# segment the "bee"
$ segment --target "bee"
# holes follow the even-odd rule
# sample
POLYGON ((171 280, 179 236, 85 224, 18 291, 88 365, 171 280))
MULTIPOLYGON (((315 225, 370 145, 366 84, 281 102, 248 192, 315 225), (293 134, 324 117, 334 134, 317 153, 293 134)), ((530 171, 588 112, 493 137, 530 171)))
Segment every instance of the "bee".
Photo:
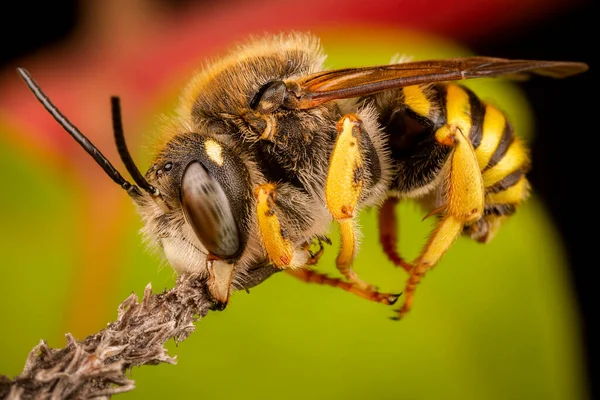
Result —
POLYGON ((306 281, 335 286, 372 301, 393 305, 401 294, 384 293, 359 277, 353 268, 359 234, 355 219, 363 208, 378 209, 381 246, 391 262, 409 274, 403 292, 404 302, 392 317, 399 320, 411 309, 416 287, 428 270, 434 267, 461 234, 486 244, 528 196, 530 189, 526 175, 531 165, 527 149, 502 111, 455 81, 485 77, 522 77, 532 74, 561 78, 584 72, 589 66, 579 62, 516 60, 478 56, 329 70, 324 67, 325 55, 317 37, 308 33, 292 32, 254 38, 198 71, 183 90, 175 116, 160 132, 160 144, 145 175, 139 171, 125 144, 118 97, 112 97, 113 124, 118 152, 134 183, 129 183, 89 140, 57 109, 25 69, 17 70, 35 96, 69 134, 96 160, 110 178, 128 192, 143 222, 142 233, 153 248, 159 250, 177 273, 194 273, 203 278, 216 309, 225 309, 233 289, 241 285, 255 266, 268 264, 306 281), (397 252, 395 204, 408 200, 419 202, 438 221, 419 255, 410 263, 397 252), (313 268, 322 254, 332 222, 339 224, 340 246, 335 265, 343 278, 332 278, 313 268))

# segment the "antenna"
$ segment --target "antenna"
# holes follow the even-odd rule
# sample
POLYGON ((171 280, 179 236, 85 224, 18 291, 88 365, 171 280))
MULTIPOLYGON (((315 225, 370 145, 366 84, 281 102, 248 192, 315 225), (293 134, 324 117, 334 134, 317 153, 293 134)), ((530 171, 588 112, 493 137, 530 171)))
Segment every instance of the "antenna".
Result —
POLYGON ((115 142, 121 159, 129 173, 138 186, 143 189, 151 195, 155 197, 161 195, 158 189, 148 183, 135 164, 128 149, 125 141, 121 115, 120 102, 119 97, 113 96, 111 99, 111 107, 113 127, 115 142))

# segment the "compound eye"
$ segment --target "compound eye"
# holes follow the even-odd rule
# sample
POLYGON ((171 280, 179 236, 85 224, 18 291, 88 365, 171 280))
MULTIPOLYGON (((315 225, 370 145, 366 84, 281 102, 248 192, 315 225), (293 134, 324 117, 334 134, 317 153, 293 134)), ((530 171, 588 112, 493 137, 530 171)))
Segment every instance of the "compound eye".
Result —
POLYGON ((272 81, 262 87, 250 104, 253 109, 263 114, 268 114, 273 112, 280 108, 284 101, 287 93, 287 87, 283 81, 272 81))
POLYGON ((200 162, 192 162, 187 166, 182 179, 182 204, 185 217, 199 239, 209 253, 225 259, 234 257, 240 249, 240 239, 238 227, 234 218, 229 200, 221 186, 200 162))

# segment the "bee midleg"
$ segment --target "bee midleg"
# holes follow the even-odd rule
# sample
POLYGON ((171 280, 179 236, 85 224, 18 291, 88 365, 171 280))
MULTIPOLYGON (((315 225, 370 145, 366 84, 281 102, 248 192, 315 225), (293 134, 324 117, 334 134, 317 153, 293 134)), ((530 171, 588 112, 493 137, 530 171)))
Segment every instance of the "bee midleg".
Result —
POLYGON ((388 197, 379 209, 378 215, 379 237, 384 253, 385 253, 390 261, 394 263, 395 266, 401 267, 408 272, 412 269, 412 265, 404 260, 400 255, 396 247, 397 241, 397 218, 395 208, 399 201, 398 197, 388 197))
POLYGON ((363 289, 358 285, 351 282, 342 281, 342 279, 330 277, 325 274, 319 273, 310 269, 302 268, 304 269, 289 269, 285 271, 304 282, 332 286, 354 294, 362 298, 372 301, 389 305, 393 305, 399 298, 400 294, 383 293, 375 291, 363 289))
MULTIPOLYGON (((401 294, 384 293, 370 290, 366 290, 351 282, 347 282, 337 278, 332 278, 325 274, 317 272, 308 268, 300 269, 286 269, 285 271, 291 275, 307 283, 315 283, 321 285, 327 285, 338 288, 356 295, 364 299, 388 305, 394 305, 401 294)), ((307 260, 306 265, 314 265, 317 263, 324 251, 324 247, 321 239, 317 239, 319 249, 314 253, 309 250, 310 258, 307 260)), ((309 249, 310 243, 307 242, 303 247, 309 249)), ((332 243, 327 240, 328 245, 332 243)))
POLYGON ((447 123, 435 131, 435 138, 440 144, 453 147, 447 166, 447 173, 445 185, 446 201, 441 220, 430 236, 424 248, 415 261, 405 288, 405 301, 403 305, 398 311, 398 318, 403 317, 411 308, 416 287, 426 272, 437 264, 437 263, 461 233, 465 225, 479 220, 483 214, 484 206, 484 184, 480 167, 472 144, 468 137, 471 125, 468 94, 461 87, 454 85, 447 85, 446 104, 447 123))
POLYGON ((336 261, 336 268, 351 282, 366 290, 376 290, 373 286, 361 280, 352 268, 352 264, 355 257, 357 243, 355 223, 355 208, 359 200, 364 181, 364 164, 360 146, 360 135, 364 134, 360 119, 352 113, 343 117, 337 124, 338 136, 330 161, 325 190, 327 206, 334 220, 338 222, 341 234, 341 248, 336 261))
POLYGON ((289 237, 285 228, 282 224, 276 204, 277 194, 275 185, 271 183, 266 183, 256 188, 254 192, 256 199, 256 203, 258 223, 259 230, 264 247, 272 263, 277 267, 283 269, 300 267, 304 266, 311 257, 308 247, 303 247, 297 250, 289 237))

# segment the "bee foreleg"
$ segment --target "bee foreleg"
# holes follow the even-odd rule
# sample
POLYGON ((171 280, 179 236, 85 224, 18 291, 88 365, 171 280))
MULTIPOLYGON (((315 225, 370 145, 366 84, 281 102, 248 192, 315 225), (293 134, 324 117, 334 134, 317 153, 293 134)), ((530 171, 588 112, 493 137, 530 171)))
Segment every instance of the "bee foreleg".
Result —
POLYGON ((340 279, 330 277, 325 274, 319 273, 310 269, 305 268, 301 269, 289 269, 285 271, 303 281, 309 283, 314 283, 322 285, 327 285, 339 288, 343 290, 354 294, 362 298, 372 301, 389 305, 393 305, 401 294, 382 293, 374 290, 370 290, 362 288, 358 285, 351 282, 346 282, 340 279))
POLYGON ((316 265, 324 252, 324 247, 321 241, 319 239, 318 241, 319 249, 315 252, 313 252, 310 248, 311 243, 307 243, 302 247, 308 252, 309 256, 309 257, 306 263, 306 265, 316 265))
POLYGON ((416 286, 428 270, 435 266, 463 230, 464 226, 480 219, 483 213, 484 203, 484 186, 482 176, 473 147, 468 139, 464 136, 463 129, 455 125, 443 125, 436 133, 436 140, 443 145, 454 146, 450 157, 445 185, 446 197, 446 205, 443 209, 444 214, 439 224, 434 230, 421 253, 415 261, 405 288, 405 302, 399 311, 398 318, 401 318, 410 310, 416 286))
POLYGON ((388 197, 379 209, 378 219, 379 233, 379 238, 384 252, 387 256, 389 260, 393 262, 395 266, 401 267, 407 271, 410 271, 413 266, 401 257, 397 250, 397 220, 395 208, 399 200, 395 197, 388 197))
POLYGON ((264 247, 272 263, 279 268, 289 268, 300 267, 306 264, 310 257, 310 251, 306 248, 297 250, 292 242, 289 238, 286 230, 282 225, 279 216, 276 202, 277 194, 276 189, 274 184, 268 183, 259 186, 255 191, 256 203, 259 230, 264 247))
POLYGON ((361 121, 356 115, 347 115, 340 120, 337 125, 338 135, 334 149, 331 156, 325 190, 327 205, 334 219, 339 223, 341 235, 341 248, 336 261, 336 267, 348 280, 362 289, 373 290, 373 286, 361 280, 352 268, 357 246, 356 230, 354 221, 355 213, 355 208, 359 200, 363 185, 364 165, 360 145, 360 135, 363 134, 361 121))

